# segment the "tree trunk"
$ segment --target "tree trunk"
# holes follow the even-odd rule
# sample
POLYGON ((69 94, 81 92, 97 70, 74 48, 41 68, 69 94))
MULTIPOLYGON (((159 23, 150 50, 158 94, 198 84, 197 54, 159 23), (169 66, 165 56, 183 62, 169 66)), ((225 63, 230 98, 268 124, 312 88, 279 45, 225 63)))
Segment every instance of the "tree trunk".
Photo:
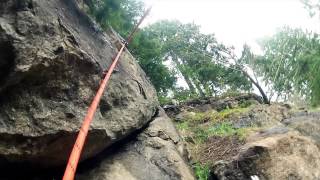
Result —
POLYGON ((185 80, 192 94, 195 94, 196 92, 195 88, 192 82, 192 81, 188 75, 184 72, 183 67, 177 58, 176 56, 175 58, 175 56, 171 54, 172 60, 176 65, 177 69, 178 69, 185 80))
POLYGON ((186 75, 180 71, 186 82, 192 94, 195 94, 196 92, 194 85, 192 83, 191 79, 186 75))
POLYGON ((201 86, 199 81, 196 79, 192 81, 194 82, 196 88, 199 93, 201 97, 205 97, 206 96, 201 86))
POLYGON ((263 102, 267 104, 270 104, 270 101, 266 94, 263 90, 261 86, 260 87, 259 83, 254 80, 243 68, 240 68, 242 72, 251 82, 253 84, 257 87, 263 99, 263 102))

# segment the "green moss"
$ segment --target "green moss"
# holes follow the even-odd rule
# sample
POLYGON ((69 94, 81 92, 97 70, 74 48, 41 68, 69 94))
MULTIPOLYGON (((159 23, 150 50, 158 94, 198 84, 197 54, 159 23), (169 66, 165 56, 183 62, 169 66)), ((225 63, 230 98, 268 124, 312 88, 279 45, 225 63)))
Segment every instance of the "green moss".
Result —
POLYGON ((210 175, 210 169, 208 165, 202 165, 199 163, 197 163, 194 168, 195 170, 195 174, 197 179, 200 180, 208 180, 210 175))
POLYGON ((242 114, 247 112, 251 109, 247 107, 246 108, 238 107, 240 108, 226 109, 219 112, 217 118, 222 119, 224 119, 230 117, 232 115, 238 114, 242 114))
POLYGON ((240 140, 245 140, 249 134, 250 134, 258 130, 258 128, 253 127, 239 128, 235 128, 231 123, 225 122, 221 122, 223 123, 216 124, 207 128, 203 127, 204 128, 197 127, 199 128, 194 128, 193 130, 198 143, 205 143, 205 142, 209 137, 216 136, 224 137, 229 136, 238 136, 240 140))
POLYGON ((246 108, 252 105, 253 104, 252 101, 248 100, 241 100, 239 104, 239 107, 244 108, 246 108))
POLYGON ((318 107, 313 107, 308 110, 310 112, 320 112, 320 106, 316 106, 318 107))
POLYGON ((192 114, 194 115, 191 115, 185 120, 189 121, 193 123, 200 124, 198 123, 203 123, 206 119, 207 113, 200 112, 196 112, 194 113, 192 114))
POLYGON ((247 112, 251 109, 248 107, 244 108, 238 107, 240 108, 226 109, 219 112, 213 111, 205 112, 196 112, 185 119, 183 120, 186 121, 187 121, 194 125, 197 125, 206 122, 211 122, 218 123, 222 122, 227 118, 232 117, 230 116, 242 114, 247 112))
POLYGON ((186 116, 184 120, 176 125, 178 130, 188 132, 191 137, 192 137, 196 144, 205 144, 209 137, 216 136, 224 137, 229 136, 238 136, 240 140, 245 140, 248 135, 255 129, 251 127, 245 128, 235 128, 230 121, 229 123, 227 119, 233 116, 238 116, 247 112, 252 108, 248 107, 244 108, 239 107, 239 108, 230 109, 226 109, 220 112, 212 111, 203 113, 203 112, 190 113, 190 115, 186 116))
POLYGON ((210 136, 230 136, 235 134, 237 130, 229 123, 224 123, 226 122, 219 124, 213 127, 210 127, 208 130, 210 136))
POLYGON ((188 130, 189 129, 189 125, 188 121, 185 121, 177 123, 176 128, 177 126, 178 130, 188 130))
POLYGON ((201 144, 207 141, 207 140, 210 136, 209 132, 208 130, 204 128, 198 128, 200 127, 193 129, 194 135, 195 133, 195 137, 196 143, 197 143, 201 144))
POLYGON ((164 105, 172 103, 172 99, 164 96, 158 95, 158 100, 160 104, 160 105, 164 105))

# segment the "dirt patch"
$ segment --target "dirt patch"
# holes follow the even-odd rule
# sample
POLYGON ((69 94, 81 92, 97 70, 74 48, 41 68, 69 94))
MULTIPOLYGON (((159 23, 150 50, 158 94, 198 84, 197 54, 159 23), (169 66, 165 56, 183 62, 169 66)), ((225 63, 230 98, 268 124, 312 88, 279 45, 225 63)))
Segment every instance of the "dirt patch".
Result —
POLYGON ((236 155, 240 152, 240 148, 245 142, 244 140, 240 140, 237 136, 229 136, 225 137, 213 136, 214 137, 210 137, 206 143, 206 145, 203 149, 201 153, 200 160, 199 158, 200 163, 206 164, 209 163, 214 163, 221 160, 226 160, 224 161, 230 160, 236 155))

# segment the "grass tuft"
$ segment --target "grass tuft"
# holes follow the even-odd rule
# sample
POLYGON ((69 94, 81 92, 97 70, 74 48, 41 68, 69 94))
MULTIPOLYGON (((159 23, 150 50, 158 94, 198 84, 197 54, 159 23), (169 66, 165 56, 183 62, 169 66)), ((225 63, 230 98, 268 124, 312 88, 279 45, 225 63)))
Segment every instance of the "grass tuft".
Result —
POLYGON ((210 175, 210 169, 208 165, 202 165, 199 163, 197 163, 194 168, 195 170, 196 178, 199 180, 208 180, 210 175))

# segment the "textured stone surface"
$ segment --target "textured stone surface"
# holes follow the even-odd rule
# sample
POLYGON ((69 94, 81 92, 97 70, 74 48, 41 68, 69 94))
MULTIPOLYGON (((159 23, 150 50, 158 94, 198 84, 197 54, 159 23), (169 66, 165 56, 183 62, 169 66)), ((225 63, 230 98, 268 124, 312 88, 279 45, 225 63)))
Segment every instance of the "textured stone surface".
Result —
MULTIPOLYGON (((97 89, 104 70, 111 64, 112 58, 116 52, 115 45, 116 40, 115 36, 105 34, 97 28, 90 18, 80 11, 74 0, 1 0, 0 5, 0 165, 4 165, 8 162, 25 162, 33 164, 40 164, 47 166, 65 164, 80 125, 90 103, 97 89)), ((158 105, 156 98, 156 93, 146 76, 130 54, 126 52, 121 58, 120 63, 113 74, 108 88, 102 99, 91 127, 82 158, 86 159, 93 156, 109 146, 113 143, 126 137, 149 122, 154 114, 158 105)))
POLYGON ((304 113, 298 113, 296 114, 292 117, 284 120, 283 123, 289 127, 293 128, 300 132, 303 135, 311 138, 316 142, 318 147, 320 148, 320 113, 318 112, 309 112, 304 113))
MULTIPOLYGON (((216 163, 213 168, 213 174, 216 178, 224 180, 225 179, 249 179, 255 176, 262 180, 269 179, 289 179, 296 180, 305 179, 309 180, 318 179, 320 176, 320 155, 319 143, 320 141, 319 115, 318 111, 313 113, 303 112, 293 113, 290 117, 282 116, 284 119, 280 121, 281 123, 270 128, 266 127, 247 138, 247 143, 242 147, 240 152, 231 161, 221 161, 216 163)), ((277 115, 279 111, 271 111, 277 115)), ((281 107, 276 108, 282 112, 281 107)), ((269 118, 272 117, 272 114, 268 114, 269 118)))
POLYGON ((255 176, 262 180, 273 179, 287 179, 298 180, 303 179, 312 180, 320 177, 320 152, 318 147, 317 147, 312 139, 302 136, 296 132, 287 132, 289 133, 271 135, 253 142, 251 142, 245 145, 240 153, 230 162, 220 162, 215 165, 214 169, 214 173, 217 178, 223 180, 242 180, 249 179, 255 176))
POLYGON ((241 95, 227 97, 229 96, 223 97, 209 97, 201 99, 196 99, 188 100, 184 102, 174 104, 174 103, 168 105, 164 105, 163 107, 168 115, 172 118, 176 116, 178 114, 185 111, 198 112, 205 112, 214 110, 215 111, 221 111, 225 109, 231 109, 239 107, 248 104, 246 105, 253 104, 262 104, 262 102, 261 97, 255 94, 239 94, 241 95))
POLYGON ((233 122, 234 127, 238 128, 245 127, 265 127, 280 126, 282 125, 281 121, 284 119, 289 117, 289 109, 286 105, 274 103, 275 104, 270 105, 256 104, 249 112, 244 114, 239 117, 234 118, 232 124, 233 122))
POLYGON ((200 99, 190 100, 183 103, 182 102, 180 106, 184 107, 187 109, 189 108, 203 112, 212 109, 219 111, 220 111, 227 108, 231 108, 231 109, 239 106, 244 102, 249 102, 253 104, 257 104, 262 103, 261 97, 255 94, 239 94, 241 95, 233 96, 228 96, 216 98, 214 97, 209 97, 204 99, 200 99))
POLYGON ((159 114, 149 125, 143 132, 139 134, 137 138, 120 148, 116 150, 116 152, 107 155, 106 159, 102 160, 98 165, 98 167, 94 167, 91 171, 83 173, 78 176, 78 179, 83 180, 89 179, 102 180, 152 180, 190 180, 194 179, 192 172, 182 158, 183 152, 179 152, 177 149, 184 150, 183 145, 175 128, 171 121, 161 109, 159 114))

